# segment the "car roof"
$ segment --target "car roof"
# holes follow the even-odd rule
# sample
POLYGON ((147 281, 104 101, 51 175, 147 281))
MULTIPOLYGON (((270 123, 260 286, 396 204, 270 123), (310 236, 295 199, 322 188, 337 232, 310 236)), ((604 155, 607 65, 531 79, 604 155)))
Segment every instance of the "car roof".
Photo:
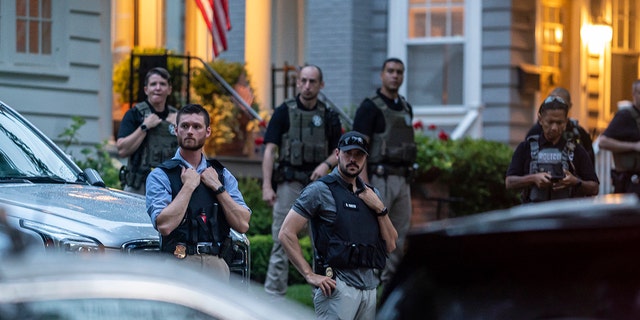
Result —
POLYGON ((611 194, 592 198, 561 200, 519 206, 509 209, 438 221, 412 229, 407 239, 407 251, 391 283, 386 286, 381 298, 382 304, 379 314, 382 318, 396 314, 401 318, 419 315, 426 318, 495 319, 559 319, 578 318, 637 319, 640 315, 637 303, 640 290, 640 278, 636 275, 640 267, 640 259, 636 258, 640 240, 640 203, 635 195, 611 194))
POLYGON ((57 299, 101 299, 120 298, 161 301, 184 305, 221 319, 309 319, 314 318, 312 311, 293 302, 282 301, 275 305, 271 304, 261 288, 255 287, 245 288, 221 281, 208 274, 173 263, 159 256, 137 256, 107 255, 86 257, 47 255, 28 256, 28 252, 22 258, 6 259, 0 263, 0 304, 57 299))

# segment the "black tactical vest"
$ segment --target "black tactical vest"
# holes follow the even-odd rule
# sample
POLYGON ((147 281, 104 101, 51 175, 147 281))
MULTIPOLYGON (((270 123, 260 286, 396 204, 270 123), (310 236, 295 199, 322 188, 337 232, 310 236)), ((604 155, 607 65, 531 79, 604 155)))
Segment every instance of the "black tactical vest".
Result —
MULTIPOLYGON (((161 236, 161 251, 173 253, 177 244, 180 243, 184 244, 188 247, 195 247, 198 242, 210 242, 218 249, 225 238, 229 235, 230 227, 224 215, 223 209, 218 202, 213 190, 210 189, 201 183, 194 191, 189 203, 183 220, 178 227, 166 236, 161 236)), ((181 160, 172 159, 163 163, 159 167, 166 173, 169 178, 172 192, 172 200, 176 197, 182 187, 181 174, 181 160)), ((224 184, 223 171, 224 167, 216 160, 208 160, 208 166, 212 166, 217 171, 220 182, 224 184)))
POLYGON ((332 222, 328 222, 319 218, 315 218, 311 221, 312 225, 314 243, 317 253, 317 257, 322 261, 322 265, 340 269, 357 268, 361 267, 383 269, 386 261, 386 247, 385 242, 381 237, 376 215, 359 197, 340 184, 334 175, 328 175, 319 179, 330 188, 336 204, 336 219, 332 222))
POLYGON ((288 107, 289 119, 290 126, 288 132, 283 135, 281 145, 279 149, 279 162, 283 162, 295 167, 313 168, 323 161, 328 157, 329 153, 325 127, 326 123, 325 115, 327 111, 326 105, 322 101, 317 101, 317 107, 313 110, 305 110, 298 108, 296 99, 290 99, 285 102, 288 107))
MULTIPOLYGON (((564 170, 571 170, 570 165, 573 160, 575 143, 571 141, 567 141, 563 150, 555 148, 548 148, 540 149, 539 144, 539 135, 534 135, 527 138, 531 151, 530 173, 547 172, 554 179, 562 179, 564 176, 564 170)), ((555 191, 551 188, 539 188, 535 185, 530 188, 528 196, 524 200, 527 202, 539 202, 549 200, 571 198, 573 188, 567 188, 555 191)))
POLYGON ((402 112, 390 109, 386 104, 383 99, 376 94, 369 98, 383 113, 385 120, 385 130, 381 133, 374 133, 370 143, 368 163, 373 164, 383 163, 383 164, 412 166, 416 159, 417 150, 414 138, 414 131, 409 110, 404 98, 400 97, 403 108, 402 112))
MULTIPOLYGON (((126 176, 126 184, 137 189, 145 184, 147 176, 153 168, 158 166, 165 161, 170 160, 174 155, 178 147, 177 139, 174 132, 174 126, 169 124, 167 121, 163 121, 157 126, 148 130, 147 135, 138 149, 130 157, 128 161, 128 172, 126 176)), ((144 118, 153 112, 147 102, 145 101, 135 105, 134 109, 144 118)), ((169 113, 174 113, 178 110, 168 105, 169 113)))

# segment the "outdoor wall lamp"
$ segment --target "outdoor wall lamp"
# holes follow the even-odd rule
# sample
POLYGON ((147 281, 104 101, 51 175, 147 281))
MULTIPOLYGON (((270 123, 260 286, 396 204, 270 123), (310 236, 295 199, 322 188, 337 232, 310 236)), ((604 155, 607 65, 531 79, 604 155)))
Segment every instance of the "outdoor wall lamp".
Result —
POLYGON ((590 53, 595 54, 602 53, 605 47, 612 39, 613 32, 611 26, 606 24, 584 24, 581 29, 581 37, 582 41, 586 43, 590 53))

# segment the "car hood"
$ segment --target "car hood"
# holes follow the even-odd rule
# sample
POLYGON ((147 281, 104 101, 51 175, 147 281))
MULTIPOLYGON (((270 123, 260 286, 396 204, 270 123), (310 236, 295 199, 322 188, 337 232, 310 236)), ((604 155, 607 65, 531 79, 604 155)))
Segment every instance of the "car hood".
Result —
POLYGON ((85 228, 106 246, 114 245, 120 247, 121 239, 129 240, 136 239, 151 239, 158 238, 158 233, 153 227, 146 212, 145 201, 142 196, 107 188, 73 184, 1 184, 0 189, 0 205, 6 207, 8 215, 19 219, 26 219, 65 228, 74 232, 83 232, 85 228))

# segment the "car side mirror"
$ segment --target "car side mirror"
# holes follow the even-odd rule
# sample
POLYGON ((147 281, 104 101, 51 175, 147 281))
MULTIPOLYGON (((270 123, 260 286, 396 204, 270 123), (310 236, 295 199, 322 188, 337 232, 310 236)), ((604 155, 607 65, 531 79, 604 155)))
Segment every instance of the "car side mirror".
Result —
POLYGON ((95 169, 91 168, 85 168, 83 172, 86 179, 88 183, 94 186, 105 187, 107 187, 105 183, 98 172, 95 169))

